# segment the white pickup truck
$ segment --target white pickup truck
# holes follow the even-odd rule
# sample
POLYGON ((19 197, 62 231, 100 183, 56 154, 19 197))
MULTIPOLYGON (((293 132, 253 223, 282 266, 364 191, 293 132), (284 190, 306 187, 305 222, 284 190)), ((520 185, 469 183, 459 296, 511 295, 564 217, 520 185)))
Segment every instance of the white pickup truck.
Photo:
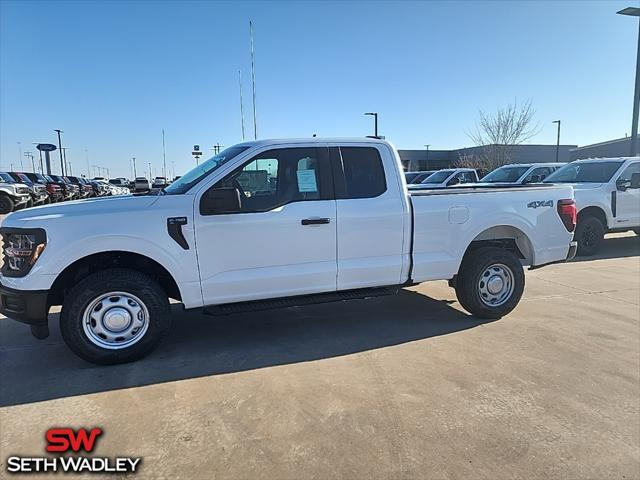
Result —
POLYGON ((579 160, 568 164, 556 171, 544 180, 546 183, 567 184, 573 186, 578 214, 575 238, 578 244, 578 255, 593 255, 600 249, 605 233, 633 230, 640 236, 640 157, 628 157, 626 158, 606 158, 579 160))
POLYGON ((249 141, 229 148, 196 167, 160 192, 128 197, 90 199, 31 209, 6 216, 0 229, 4 242, 4 263, 0 280, 0 313, 32 325, 32 334, 41 339, 48 335, 47 315, 51 305, 62 305, 60 327, 64 340, 77 355, 91 362, 109 364, 135 360, 149 353, 167 333, 171 320, 169 298, 178 300, 187 309, 203 308, 213 314, 368 297, 397 292, 399 288, 430 280, 449 279, 463 308, 482 318, 499 318, 515 308, 524 290, 523 264, 537 267, 571 258, 576 251, 572 238, 576 215, 571 186, 544 185, 509 188, 476 187, 408 193, 398 153, 388 142, 375 139, 328 140, 323 139, 249 141))

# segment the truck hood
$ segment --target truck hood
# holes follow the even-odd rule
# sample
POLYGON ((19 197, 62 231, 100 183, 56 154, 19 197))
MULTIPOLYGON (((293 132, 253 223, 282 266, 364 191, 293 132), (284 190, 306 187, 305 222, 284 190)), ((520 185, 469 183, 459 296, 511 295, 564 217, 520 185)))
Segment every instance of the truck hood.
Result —
POLYGON ((2 227, 25 227, 34 226, 41 221, 49 221, 66 217, 76 217, 100 215, 115 213, 140 211, 147 208, 158 200, 159 196, 118 196, 112 197, 94 198, 40 206, 18 211, 10 214, 2 221, 2 227))

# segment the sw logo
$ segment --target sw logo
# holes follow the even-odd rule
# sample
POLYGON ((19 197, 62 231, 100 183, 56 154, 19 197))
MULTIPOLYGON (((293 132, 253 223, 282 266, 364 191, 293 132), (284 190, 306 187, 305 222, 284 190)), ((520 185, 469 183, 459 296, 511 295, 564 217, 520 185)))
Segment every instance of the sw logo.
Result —
MULTIPOLYGON (((94 457, 79 455, 72 455, 68 456, 30 457, 10 456, 7 460, 7 472, 16 474, 25 473, 55 473, 59 472, 68 473, 135 473, 140 465, 142 458, 124 457, 109 458, 105 457, 94 457)), ((77 430, 67 428, 51 428, 45 433, 46 444, 45 452, 62 454, 83 452, 90 453, 96 448, 99 439, 104 432, 101 428, 95 427, 91 429, 81 428, 77 430)))
POLYGON ((104 432, 99 428, 93 428, 88 433, 86 429, 82 428, 75 432, 70 428, 52 428, 47 431, 46 438, 48 444, 46 448, 47 452, 66 452, 70 450, 77 452, 81 450, 88 452, 93 452, 97 438, 104 432))
POLYGON ((529 208, 548 207, 552 207, 553 205, 553 200, 548 200, 546 201, 533 201, 527 204, 528 209, 529 208))

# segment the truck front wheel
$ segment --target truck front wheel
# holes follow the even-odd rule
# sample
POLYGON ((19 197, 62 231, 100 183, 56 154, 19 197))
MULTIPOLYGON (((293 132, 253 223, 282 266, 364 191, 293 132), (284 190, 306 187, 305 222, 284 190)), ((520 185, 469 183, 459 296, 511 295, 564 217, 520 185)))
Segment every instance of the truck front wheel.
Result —
POLYGON ((587 256, 593 255, 599 250, 604 238, 605 228, 600 220, 594 216, 588 216, 579 219, 576 228, 575 239, 578 243, 578 255, 587 256))
POLYGON ((1 196, 0 194, 0 214, 7 214, 12 212, 14 208, 14 203, 13 199, 6 195, 2 194, 1 196))
POLYGON ((481 247, 468 253, 463 260, 456 281, 456 296, 464 309, 476 316, 489 319, 498 319, 512 311, 517 305, 524 291, 525 280, 522 266, 518 258, 510 251, 496 247, 481 247))
POLYGON ((63 339, 72 351, 85 360, 93 363, 106 365, 129 362, 142 358, 156 348, 168 331, 171 321, 168 297, 159 285, 146 275, 137 271, 114 268, 95 273, 85 278, 72 289, 65 297, 60 318, 60 326, 63 339))

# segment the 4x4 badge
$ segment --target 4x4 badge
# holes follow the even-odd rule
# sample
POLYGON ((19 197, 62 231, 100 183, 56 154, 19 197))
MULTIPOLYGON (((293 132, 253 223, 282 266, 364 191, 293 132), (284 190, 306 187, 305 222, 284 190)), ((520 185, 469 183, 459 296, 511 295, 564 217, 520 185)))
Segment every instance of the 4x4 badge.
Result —
POLYGON ((534 201, 527 204, 528 209, 529 208, 548 207, 552 207, 553 205, 553 200, 548 200, 546 201, 534 201))

